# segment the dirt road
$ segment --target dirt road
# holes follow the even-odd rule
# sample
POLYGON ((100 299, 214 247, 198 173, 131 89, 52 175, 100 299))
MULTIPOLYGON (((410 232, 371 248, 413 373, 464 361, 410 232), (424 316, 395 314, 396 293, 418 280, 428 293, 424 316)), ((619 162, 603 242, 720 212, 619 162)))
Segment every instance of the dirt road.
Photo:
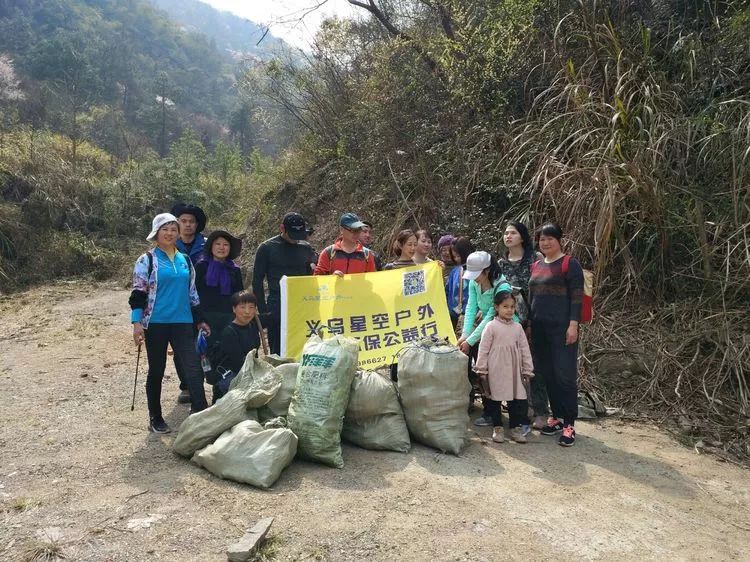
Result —
MULTIPOLYGON (((112 286, 66 283, 0 299, 0 378, 2 390, 0 448, 0 560, 23 560, 33 549, 54 544, 69 560, 226 560, 224 549, 260 517, 276 517, 271 533, 278 560, 409 560, 750 559, 750 473, 680 446, 654 427, 627 425, 612 419, 600 424, 580 423, 578 444, 570 450, 557 446, 552 439, 538 436, 528 445, 489 443, 489 430, 471 431, 471 443, 461 457, 446 456, 416 444, 408 454, 370 452, 346 445, 344 470, 296 461, 269 492, 219 479, 169 451, 173 437, 148 434, 145 395, 140 384, 135 413, 129 412, 135 357, 128 323, 127 292, 112 286)), ((171 366, 164 399, 167 422, 176 429, 187 414, 187 407, 176 404, 177 382, 171 366)))

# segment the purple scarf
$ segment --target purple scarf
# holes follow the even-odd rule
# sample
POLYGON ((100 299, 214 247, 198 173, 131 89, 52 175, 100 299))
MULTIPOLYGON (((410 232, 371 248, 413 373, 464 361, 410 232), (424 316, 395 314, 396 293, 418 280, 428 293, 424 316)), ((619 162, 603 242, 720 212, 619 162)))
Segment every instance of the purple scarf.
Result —
POLYGON ((240 268, 231 260, 226 260, 223 262, 215 260, 212 256, 206 260, 208 264, 205 282, 208 287, 219 287, 221 295, 231 295, 231 279, 230 272, 240 268))

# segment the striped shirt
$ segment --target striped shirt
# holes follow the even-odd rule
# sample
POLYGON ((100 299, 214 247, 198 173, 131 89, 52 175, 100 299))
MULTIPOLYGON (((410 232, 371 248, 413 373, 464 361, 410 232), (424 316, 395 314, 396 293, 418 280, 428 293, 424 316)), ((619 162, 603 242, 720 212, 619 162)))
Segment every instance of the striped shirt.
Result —
POLYGON ((563 274, 563 267, 564 255, 557 260, 551 263, 540 260, 533 264, 529 286, 531 304, 530 317, 532 322, 557 325, 568 325, 570 321, 580 321, 580 317, 584 288, 583 270, 579 261, 574 258, 570 257, 567 274, 563 274))

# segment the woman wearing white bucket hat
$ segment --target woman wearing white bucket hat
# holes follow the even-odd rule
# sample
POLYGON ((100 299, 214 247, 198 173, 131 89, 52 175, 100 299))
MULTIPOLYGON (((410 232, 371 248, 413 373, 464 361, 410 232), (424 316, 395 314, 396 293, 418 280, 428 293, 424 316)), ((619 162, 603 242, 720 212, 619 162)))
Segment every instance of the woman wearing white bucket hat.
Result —
POLYGON ((161 213, 153 219, 151 232, 146 239, 155 243, 154 248, 139 257, 135 264, 133 276, 133 289, 129 301, 132 311, 133 336, 137 346, 145 341, 149 367, 146 385, 146 390, 150 420, 148 430, 158 433, 167 433, 171 430, 163 419, 161 407, 161 390, 167 355, 167 344, 171 346, 177 358, 185 368, 191 399, 191 413, 207 408, 200 360, 195 350, 193 325, 210 333, 208 325, 203 322, 200 312, 198 294, 195 287, 195 272, 188 258, 176 250, 176 242, 179 235, 179 225, 176 217, 169 213, 161 213))
MULTIPOLYGON (((462 334, 457 342, 462 352, 469 356, 469 376, 472 382, 478 378, 472 369, 472 359, 476 360, 479 343, 483 331, 485 327, 495 315, 493 300, 496 293, 503 291, 513 291, 503 275, 497 260, 486 251, 478 251, 470 254, 467 258, 463 278, 469 280, 468 299, 465 310, 462 334)), ((484 395, 482 400, 484 408, 483 415, 473 423, 478 426, 491 426, 493 422, 486 406, 484 395)))

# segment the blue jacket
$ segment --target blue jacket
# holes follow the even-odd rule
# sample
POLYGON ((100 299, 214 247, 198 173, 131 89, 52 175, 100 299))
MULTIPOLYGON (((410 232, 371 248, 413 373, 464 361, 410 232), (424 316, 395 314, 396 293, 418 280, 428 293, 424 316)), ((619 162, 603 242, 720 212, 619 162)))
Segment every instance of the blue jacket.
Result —
POLYGON ((446 297, 449 310, 454 311, 458 307, 459 301, 459 287, 463 287, 463 293, 461 305, 461 313, 465 312, 468 300, 468 292, 469 282, 462 279, 463 271, 463 266, 457 265, 450 270, 446 283, 446 297))
POLYGON ((205 246, 206 239, 202 233, 197 233, 189 252, 187 247, 183 241, 179 238, 177 239, 176 244, 177 249, 182 253, 188 255, 194 266, 196 264, 205 246))

